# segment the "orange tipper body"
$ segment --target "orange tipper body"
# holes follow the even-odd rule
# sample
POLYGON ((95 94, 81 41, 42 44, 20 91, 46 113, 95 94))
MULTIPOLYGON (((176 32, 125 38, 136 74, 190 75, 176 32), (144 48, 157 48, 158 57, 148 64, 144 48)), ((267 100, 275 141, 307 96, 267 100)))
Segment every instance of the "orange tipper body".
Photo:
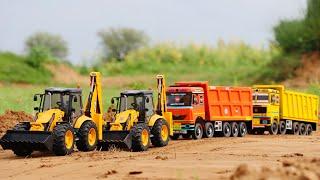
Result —
POLYGON ((194 135, 196 123, 201 124, 202 134, 206 134, 206 124, 211 123, 214 128, 214 131, 219 132, 223 131, 223 127, 224 123, 230 124, 244 122, 247 128, 251 128, 253 111, 252 113, 252 89, 249 87, 238 87, 216 86, 209 86, 207 82, 178 82, 167 89, 167 99, 168 111, 172 112, 174 125, 174 134, 181 134, 194 135))

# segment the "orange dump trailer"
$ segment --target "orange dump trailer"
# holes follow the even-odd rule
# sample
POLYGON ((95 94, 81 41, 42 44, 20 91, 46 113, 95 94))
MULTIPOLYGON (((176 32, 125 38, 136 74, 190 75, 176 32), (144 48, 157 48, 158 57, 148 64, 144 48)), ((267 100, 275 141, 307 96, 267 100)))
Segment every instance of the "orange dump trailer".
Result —
POLYGON ((252 109, 252 89, 249 87, 236 87, 214 86, 209 86, 207 82, 178 82, 168 88, 167 89, 167 105, 168 111, 172 112, 173 116, 174 130, 174 134, 173 139, 177 139, 181 135, 185 138, 190 138, 199 139, 203 137, 213 137, 214 135, 218 135, 227 137, 231 136, 235 137, 237 136, 244 137, 247 133, 247 129, 252 127, 252 118, 253 114, 252 109))

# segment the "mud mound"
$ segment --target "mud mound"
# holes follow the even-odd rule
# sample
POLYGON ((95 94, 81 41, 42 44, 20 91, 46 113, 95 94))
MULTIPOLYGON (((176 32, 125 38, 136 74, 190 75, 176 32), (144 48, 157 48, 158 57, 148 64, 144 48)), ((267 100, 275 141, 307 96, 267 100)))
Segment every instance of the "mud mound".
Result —
POLYGON ((6 130, 10 129, 19 122, 22 121, 32 121, 33 119, 34 118, 30 115, 22 111, 17 111, 7 110, 4 114, 0 115, 0 135, 2 136, 6 131, 6 130))
POLYGON ((274 169, 269 168, 264 166, 259 169, 254 169, 254 167, 250 167, 246 164, 243 164, 237 167, 236 171, 234 173, 230 178, 232 180, 243 180, 266 179, 276 179, 299 180, 303 180, 301 179, 310 180, 316 180, 320 179, 320 170, 319 172, 320 164, 320 158, 316 158, 312 159, 306 159, 292 160, 288 161, 288 160, 283 161, 281 167, 274 169))
POLYGON ((285 81, 284 84, 288 86, 299 87, 308 87, 308 85, 318 83, 320 83, 320 52, 314 52, 312 53, 303 55, 301 60, 302 66, 295 71, 295 78, 291 79, 285 81))

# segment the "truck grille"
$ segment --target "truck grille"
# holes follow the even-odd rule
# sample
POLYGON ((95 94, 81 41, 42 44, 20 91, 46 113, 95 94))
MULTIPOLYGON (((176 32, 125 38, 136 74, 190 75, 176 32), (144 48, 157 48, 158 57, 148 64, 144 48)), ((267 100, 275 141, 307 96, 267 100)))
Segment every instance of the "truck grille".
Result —
POLYGON ((267 109, 266 107, 254 107, 253 109, 253 113, 266 113, 267 109))

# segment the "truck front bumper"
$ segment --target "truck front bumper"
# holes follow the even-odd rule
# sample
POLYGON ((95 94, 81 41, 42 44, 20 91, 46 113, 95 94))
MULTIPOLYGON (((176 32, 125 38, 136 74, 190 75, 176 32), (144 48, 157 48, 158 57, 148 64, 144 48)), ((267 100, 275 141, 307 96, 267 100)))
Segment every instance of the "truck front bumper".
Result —
POLYGON ((253 128, 262 128, 267 127, 271 125, 271 119, 272 118, 268 117, 254 116, 253 119, 253 128))
POLYGON ((176 134, 187 134, 189 130, 190 131, 194 131, 195 125, 193 124, 188 124, 174 123, 173 130, 175 135, 176 134))

